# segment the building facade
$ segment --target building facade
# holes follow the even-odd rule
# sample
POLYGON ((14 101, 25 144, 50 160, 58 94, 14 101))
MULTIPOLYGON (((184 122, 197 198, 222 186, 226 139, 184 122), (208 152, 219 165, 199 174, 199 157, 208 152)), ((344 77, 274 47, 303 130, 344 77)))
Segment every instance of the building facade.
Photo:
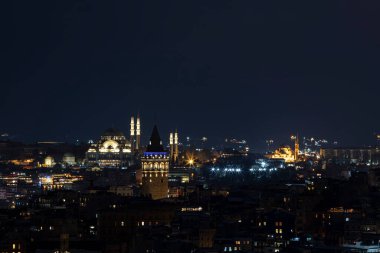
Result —
POLYGON ((131 162, 132 156, 132 150, 130 141, 128 141, 122 132, 114 128, 109 128, 102 134, 100 140, 96 143, 92 143, 86 154, 86 159, 89 164, 97 165, 102 168, 111 167, 120 167, 129 166, 131 162))
POLYGON ((350 148, 324 148, 320 149, 320 154, 321 158, 326 160, 344 164, 359 164, 376 165, 380 164, 380 147, 352 147, 350 148))
POLYGON ((168 153, 164 150, 160 136, 158 130, 156 126, 154 126, 149 145, 141 158, 142 174, 142 194, 151 198, 154 200, 159 199, 168 198, 168 184, 169 162, 170 158, 168 153))

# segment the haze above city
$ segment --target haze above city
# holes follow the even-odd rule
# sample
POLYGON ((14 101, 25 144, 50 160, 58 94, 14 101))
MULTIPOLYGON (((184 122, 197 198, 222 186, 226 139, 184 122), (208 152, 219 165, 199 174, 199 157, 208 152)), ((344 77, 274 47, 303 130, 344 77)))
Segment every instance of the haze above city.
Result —
POLYGON ((303 136, 315 136, 338 141, 344 145, 357 145, 372 144, 380 123, 377 106, 373 106, 380 91, 378 70, 380 50, 378 3, 337 1, 326 8, 323 3, 283 3, 223 1, 212 2, 184 1, 151 2, 148 9, 145 1, 130 2, 74 1, 9 3, 10 10, 5 16, 7 23, 2 33, 4 40, 1 47, 3 64, 0 107, 2 122, 0 132, 6 132, 22 140, 87 140, 99 136, 105 128, 114 126, 128 133, 130 116, 140 112, 142 120, 143 142, 147 142, 153 124, 157 123, 163 135, 177 127, 183 140, 187 135, 199 138, 206 135, 210 140, 222 140, 227 137, 245 138, 254 150, 265 147, 265 139, 272 138, 281 142, 289 141, 290 135, 297 132, 303 136))

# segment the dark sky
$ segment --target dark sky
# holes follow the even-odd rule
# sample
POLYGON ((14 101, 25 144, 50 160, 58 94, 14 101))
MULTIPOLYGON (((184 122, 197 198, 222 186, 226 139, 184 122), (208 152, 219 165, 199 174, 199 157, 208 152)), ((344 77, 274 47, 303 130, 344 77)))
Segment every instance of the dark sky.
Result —
POLYGON ((1 30, 1 55, 2 61, 0 113, 1 117, 0 130, 9 132, 24 140, 67 139, 82 139, 97 138, 104 129, 112 125, 128 132, 130 115, 139 111, 142 117, 144 133, 149 135, 155 118, 164 137, 170 129, 177 127, 182 135, 207 136, 214 140, 230 137, 246 138, 253 148, 262 146, 266 138, 271 137, 280 142, 287 140, 291 133, 298 132, 302 135, 324 137, 338 140, 342 143, 356 145, 372 142, 376 131, 380 131, 378 100, 380 92, 380 1, 325 1, 321 2, 299 1, 124 1, 66 0, 62 1, 9 1, 8 6, 3 6, 5 21, 1 30))

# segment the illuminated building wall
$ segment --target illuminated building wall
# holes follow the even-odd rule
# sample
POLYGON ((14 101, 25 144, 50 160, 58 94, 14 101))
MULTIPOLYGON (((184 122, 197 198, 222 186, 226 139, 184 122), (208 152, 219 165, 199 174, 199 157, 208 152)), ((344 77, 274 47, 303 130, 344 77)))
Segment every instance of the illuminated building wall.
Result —
POLYGON ((345 163, 349 164, 352 163, 356 164, 379 165, 380 163, 380 148, 376 147, 369 147, 371 148, 364 147, 362 148, 358 147, 356 148, 324 148, 320 149, 320 155, 322 159, 334 161, 338 163, 345 163))
POLYGON ((116 129, 110 128, 105 131, 98 142, 91 145, 89 149, 86 154, 87 160, 90 164, 97 164, 101 167, 113 167, 128 166, 131 160, 132 154, 131 144, 126 138, 122 132, 116 129))
POLYGON ((42 175, 39 176, 39 184, 42 188, 44 190, 68 189, 71 189, 72 184, 76 182, 84 180, 83 179, 83 177, 78 175, 75 176, 67 173, 62 174, 42 175))

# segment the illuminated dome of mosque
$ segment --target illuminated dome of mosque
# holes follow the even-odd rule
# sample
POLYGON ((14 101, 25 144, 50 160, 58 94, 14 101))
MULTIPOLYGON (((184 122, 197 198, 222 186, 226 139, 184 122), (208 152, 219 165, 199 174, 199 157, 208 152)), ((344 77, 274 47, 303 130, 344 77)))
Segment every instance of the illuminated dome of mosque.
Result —
POLYGON ((50 167, 54 166, 55 162, 53 157, 51 156, 47 156, 44 161, 45 166, 50 167))
POLYGON ((74 157, 75 159, 75 156, 71 153, 64 153, 63 158, 70 158, 74 157))
POLYGON ((106 129, 103 133, 102 136, 124 136, 123 132, 122 132, 119 130, 115 128, 110 128, 106 129))

